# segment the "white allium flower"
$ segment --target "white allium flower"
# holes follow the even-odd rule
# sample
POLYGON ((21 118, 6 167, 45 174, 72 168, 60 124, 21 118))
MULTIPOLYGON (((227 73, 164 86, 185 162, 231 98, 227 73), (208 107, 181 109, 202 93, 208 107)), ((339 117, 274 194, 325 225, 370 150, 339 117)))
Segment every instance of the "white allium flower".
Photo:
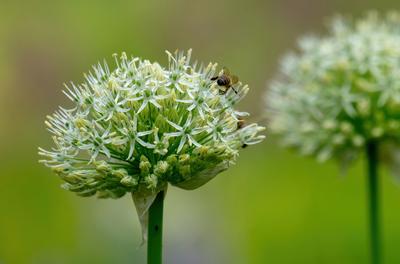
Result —
POLYGON ((263 129, 254 123, 239 129, 237 126, 238 118, 249 114, 236 111, 233 107, 248 93, 248 88, 240 83, 235 86, 237 94, 230 89, 226 94, 220 94, 218 85, 210 79, 219 73, 216 70, 217 65, 211 63, 206 66, 197 67, 190 64, 191 50, 186 54, 177 52, 173 54, 167 52, 169 61, 167 69, 155 63, 137 58, 128 58, 124 52, 120 58, 116 58, 116 69, 110 70, 106 63, 94 65, 92 72, 85 76, 87 81, 79 85, 71 83, 64 92, 75 105, 71 108, 61 108, 48 118, 46 122, 48 129, 53 135, 55 146, 50 150, 39 149, 39 154, 45 157, 41 162, 50 167, 65 181, 62 187, 83 196, 97 195, 103 198, 118 198, 128 192, 141 197, 153 196, 166 188, 167 183, 186 189, 197 188, 234 163, 241 146, 254 144, 259 142, 265 137, 257 133, 263 129))
POLYGON ((271 84, 266 98, 271 130, 281 135, 285 145, 299 150, 302 154, 315 156, 318 160, 323 161, 332 157, 347 159, 354 157, 371 141, 398 143, 400 139, 400 21, 400 14, 394 12, 381 16, 376 13, 371 12, 358 21, 352 21, 341 18, 335 19, 331 25, 331 33, 323 37, 306 37, 300 41, 298 53, 292 53, 283 59, 280 74, 271 84))

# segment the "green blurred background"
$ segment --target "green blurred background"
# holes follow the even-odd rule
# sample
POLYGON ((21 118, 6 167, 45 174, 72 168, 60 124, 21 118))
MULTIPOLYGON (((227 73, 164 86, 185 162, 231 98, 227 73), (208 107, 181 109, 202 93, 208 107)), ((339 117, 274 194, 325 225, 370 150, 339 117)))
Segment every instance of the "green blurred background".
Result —
MULTIPOLYGON (((140 228, 132 201, 128 196, 118 200, 100 200, 93 198, 80 198, 59 188, 60 180, 47 169, 38 163, 37 146, 49 147, 52 143, 43 123, 45 116, 68 101, 61 93, 63 81, 83 81, 82 73, 103 57, 112 61, 111 54, 124 51, 130 54, 166 63, 165 49, 194 49, 194 58, 205 62, 216 61, 228 67, 250 85, 251 92, 240 107, 253 113, 256 118, 262 115, 263 103, 260 99, 270 78, 277 69, 279 59, 286 50, 294 48, 297 38, 308 32, 323 32, 326 18, 338 13, 358 15, 370 9, 387 10, 399 7, 398 0, 336 1, 301 0, 265 1, 257 0, 237 1, 186 1, 182 0, 162 1, 36 1, 0 0, 0 225, 0 263, 143 263, 145 259, 145 247, 140 247, 140 228)), ((278 139, 269 135, 265 143, 243 150, 237 165, 198 190, 188 192, 170 187, 166 200, 165 217, 165 259, 167 263, 367 263, 368 256, 365 183, 362 159, 344 177, 333 162, 322 165, 279 148, 278 139)), ((384 229, 384 251, 385 263, 400 263, 400 185, 382 168, 382 209, 384 229)))

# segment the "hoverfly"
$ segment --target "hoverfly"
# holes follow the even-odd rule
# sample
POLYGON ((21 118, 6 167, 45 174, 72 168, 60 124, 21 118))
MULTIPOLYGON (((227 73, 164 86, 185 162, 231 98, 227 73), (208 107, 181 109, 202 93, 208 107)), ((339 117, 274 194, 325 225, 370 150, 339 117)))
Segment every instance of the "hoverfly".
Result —
POLYGON ((236 75, 231 75, 229 70, 228 69, 224 67, 222 71, 219 75, 212 78, 211 77, 211 81, 216 81, 218 86, 226 88, 223 90, 220 89, 220 94, 226 94, 230 88, 231 89, 237 94, 237 90, 234 89, 233 85, 234 85, 240 81, 236 75))

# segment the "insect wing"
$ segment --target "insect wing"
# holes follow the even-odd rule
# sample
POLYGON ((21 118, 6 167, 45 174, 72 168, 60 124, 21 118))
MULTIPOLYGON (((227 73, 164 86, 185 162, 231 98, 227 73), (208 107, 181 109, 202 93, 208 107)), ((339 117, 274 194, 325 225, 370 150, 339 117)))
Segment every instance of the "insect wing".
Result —
POLYGON ((222 73, 229 76, 230 74, 230 70, 228 68, 224 67, 223 66, 222 73))
POLYGON ((231 78, 231 84, 235 84, 239 82, 239 78, 235 75, 230 76, 231 78))

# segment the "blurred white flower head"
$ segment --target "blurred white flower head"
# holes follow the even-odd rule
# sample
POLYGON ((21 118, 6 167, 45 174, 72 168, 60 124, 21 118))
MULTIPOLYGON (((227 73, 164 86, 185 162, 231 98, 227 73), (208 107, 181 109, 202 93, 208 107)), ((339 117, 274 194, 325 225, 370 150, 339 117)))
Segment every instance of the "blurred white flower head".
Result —
POLYGON ((302 154, 315 156, 320 162, 332 158, 345 159, 354 158, 364 147, 366 143, 373 140, 385 143, 398 143, 400 138, 400 14, 393 11, 382 16, 375 12, 371 12, 358 20, 354 21, 340 17, 333 20, 330 26, 330 34, 322 37, 307 37, 300 40, 298 53, 293 52, 283 59, 280 73, 270 86, 266 96, 266 105, 272 131, 282 136, 284 145, 297 149, 302 154))

